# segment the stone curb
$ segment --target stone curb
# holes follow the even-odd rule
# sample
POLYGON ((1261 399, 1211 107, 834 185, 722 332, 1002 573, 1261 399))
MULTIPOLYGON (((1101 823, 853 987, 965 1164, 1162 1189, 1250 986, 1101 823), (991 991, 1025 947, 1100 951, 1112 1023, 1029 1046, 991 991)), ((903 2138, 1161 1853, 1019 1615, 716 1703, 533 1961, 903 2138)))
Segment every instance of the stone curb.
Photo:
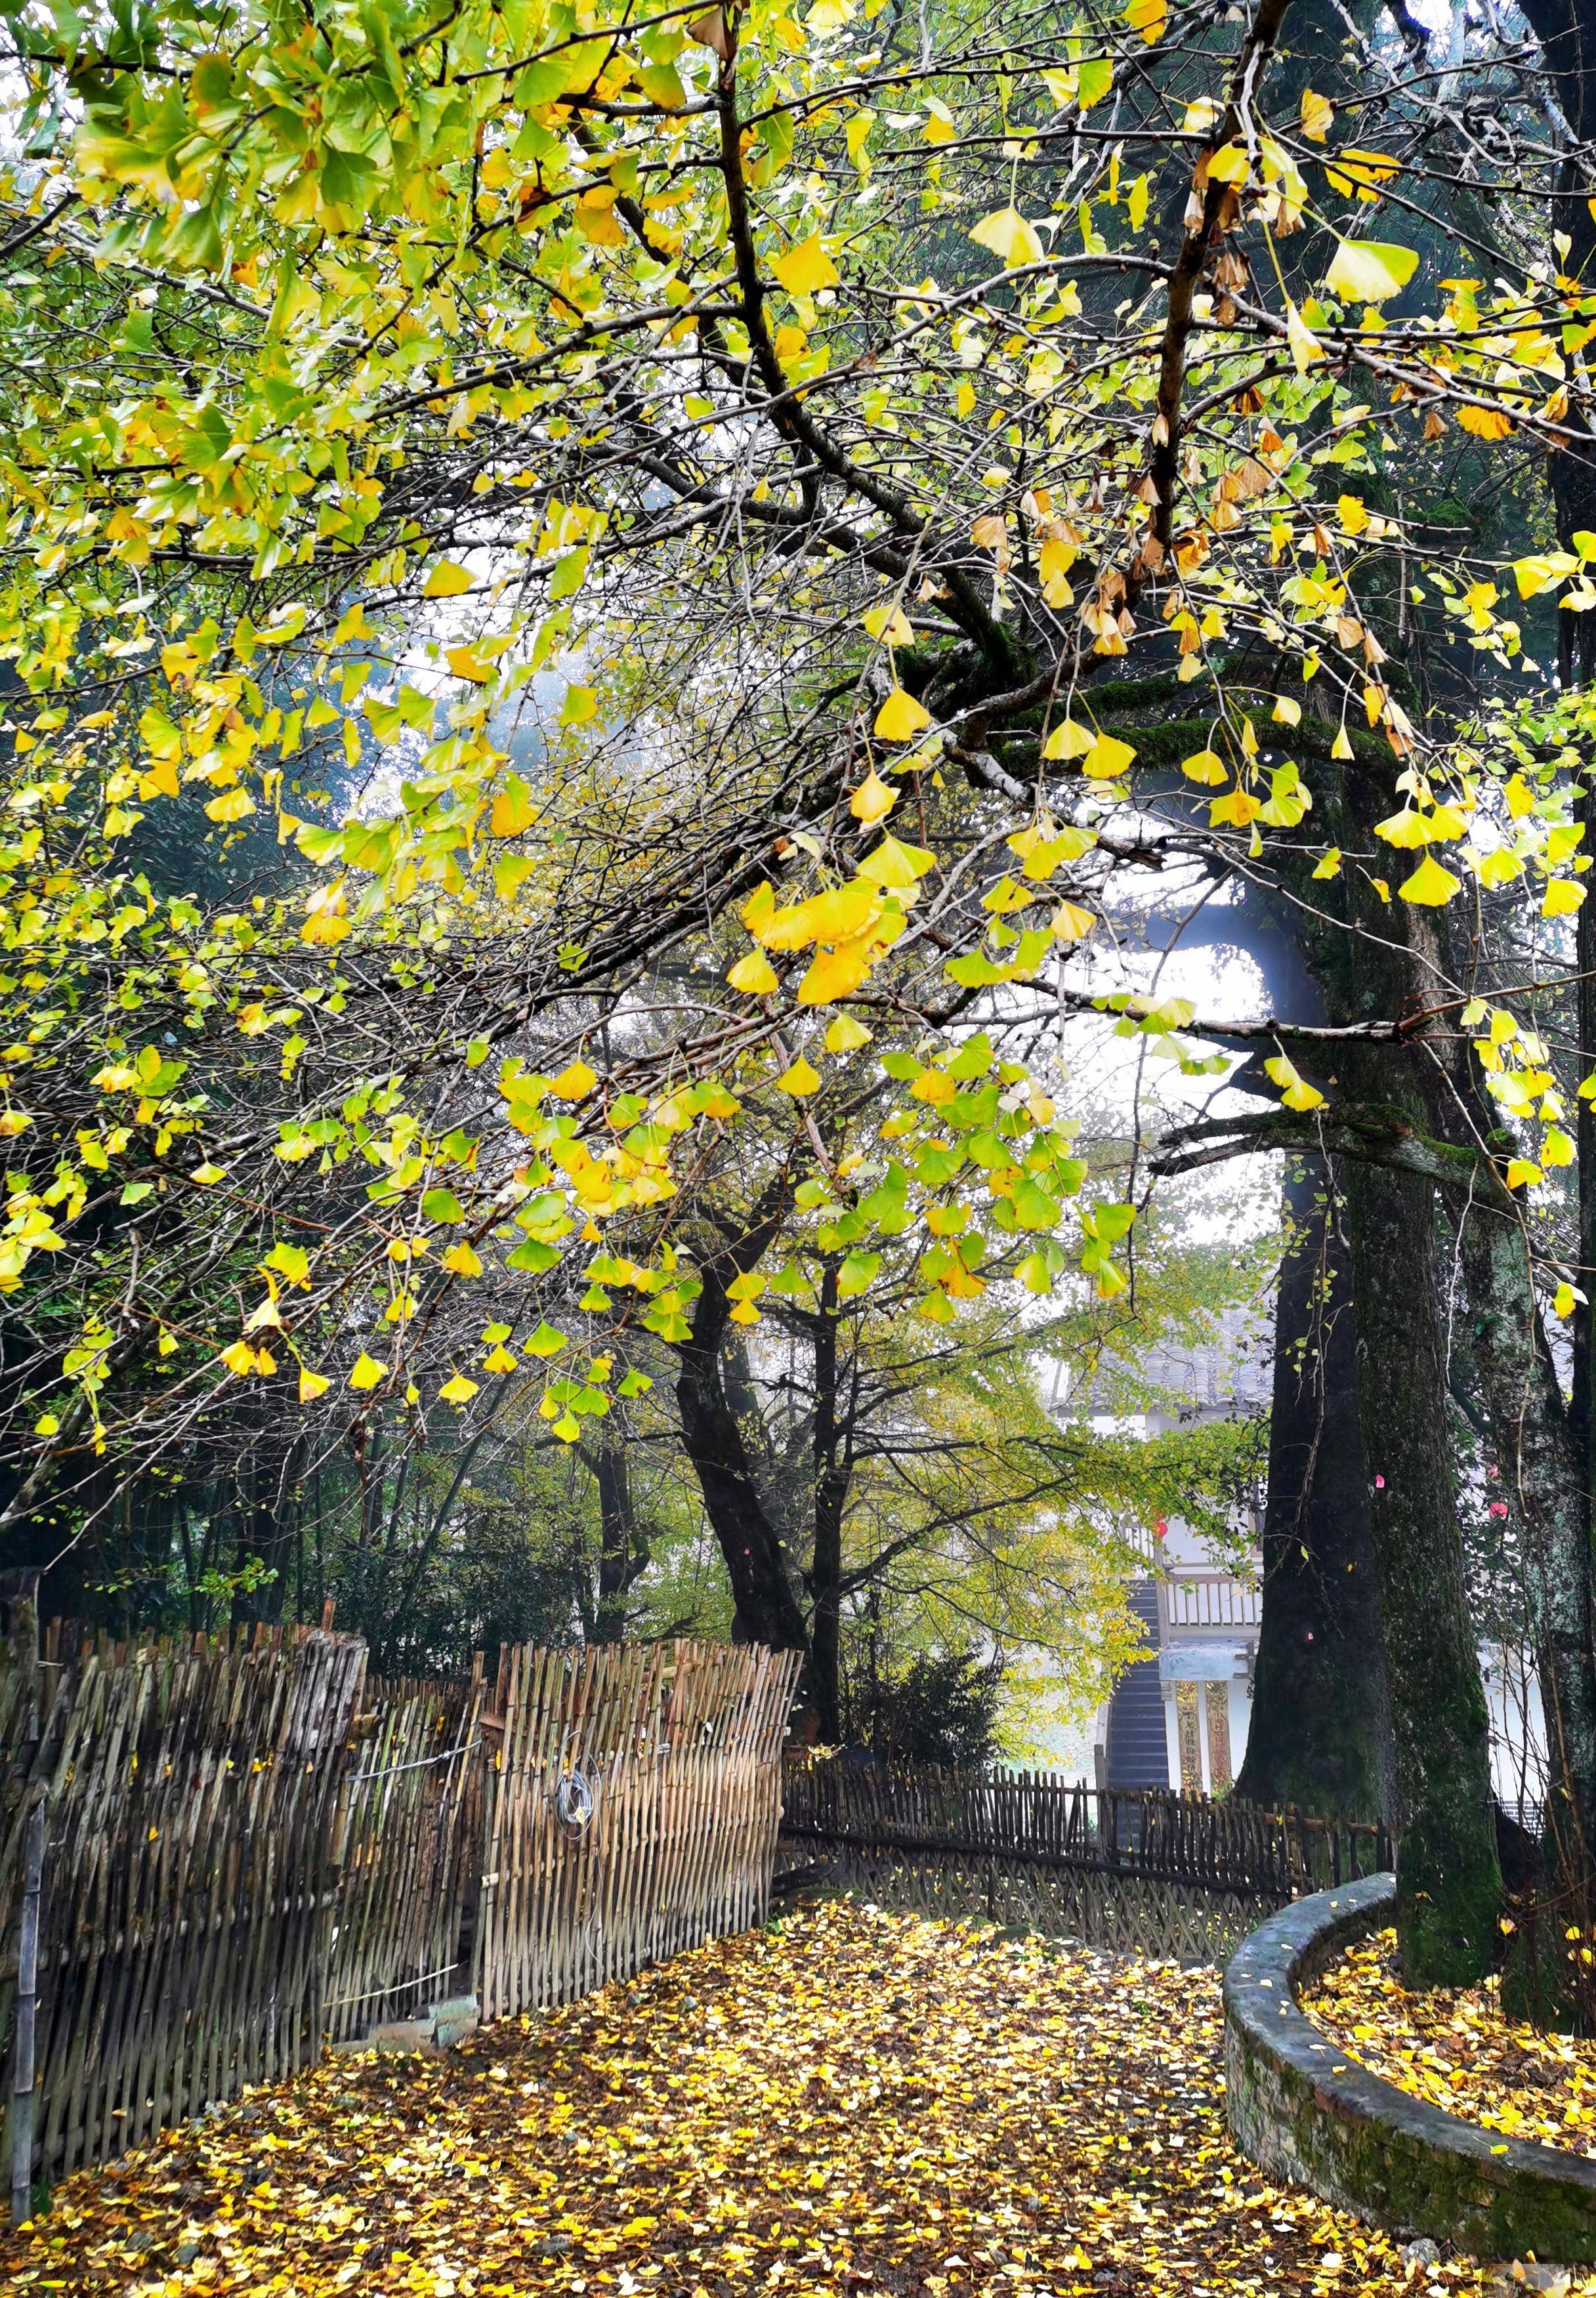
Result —
POLYGON ((1270 1918, 1246 1939, 1228 1964, 1224 1982, 1227 2109, 1231 2133, 1244 2153, 1271 2176, 1305 2185, 1321 2198, 1397 2233, 1448 2240, 1476 2256, 1584 2263, 1596 2259, 1596 2161, 1534 2143, 1501 2137, 1411 2096, 1362 2068, 1315 2027, 1296 2004, 1297 1989, 1319 1973, 1351 1940, 1383 1926, 1395 1908, 1395 1878, 1385 1873, 1307 1897, 1270 1918))

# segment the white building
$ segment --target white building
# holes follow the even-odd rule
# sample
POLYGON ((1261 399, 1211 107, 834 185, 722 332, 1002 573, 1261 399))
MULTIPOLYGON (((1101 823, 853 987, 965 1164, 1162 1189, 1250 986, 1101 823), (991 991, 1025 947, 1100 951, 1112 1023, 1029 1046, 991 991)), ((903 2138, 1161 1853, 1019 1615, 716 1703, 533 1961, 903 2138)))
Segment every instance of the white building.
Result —
MULTIPOLYGON (((1147 1549, 1148 1573, 1130 1585, 1129 1601, 1143 1624, 1151 1656, 1129 1668, 1093 1719, 1090 1768, 1099 1787, 1177 1787, 1187 1792, 1220 1793, 1231 1787, 1245 1756, 1262 1601, 1259 1525, 1250 1517, 1238 1522, 1224 1555, 1182 1519, 1171 1518, 1147 1549)), ((1269 1412, 1272 1381, 1272 1331, 1260 1316, 1232 1310, 1211 1341, 1191 1347, 1157 1347, 1138 1360, 1138 1375, 1160 1398, 1159 1409, 1114 1416, 1112 1425, 1149 1435, 1194 1421, 1269 1412)), ((1493 1790, 1505 1807, 1534 1815, 1545 1787, 1545 1734, 1539 1686, 1528 1655, 1486 1644, 1479 1655, 1490 1721, 1493 1790)))

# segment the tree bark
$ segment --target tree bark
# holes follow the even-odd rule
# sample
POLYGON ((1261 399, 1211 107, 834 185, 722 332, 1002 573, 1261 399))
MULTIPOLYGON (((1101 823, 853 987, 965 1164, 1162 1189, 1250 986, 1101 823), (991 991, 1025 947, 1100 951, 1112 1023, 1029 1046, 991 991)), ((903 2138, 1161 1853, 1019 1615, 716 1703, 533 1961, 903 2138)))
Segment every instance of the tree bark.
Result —
POLYGON ((738 1641, 762 1643, 773 1649, 810 1651, 809 1634, 778 1529, 765 1505, 736 1414, 727 1395, 724 1360, 732 1306, 728 1287, 735 1277, 757 1266, 774 1233, 786 1201, 783 1191, 779 1205, 765 1208, 737 1242, 700 1262, 702 1290, 693 1307, 689 1338, 677 1344, 680 1368, 676 1388, 683 1444, 699 1481, 710 1525, 726 1566, 734 1606, 733 1637, 738 1641))
POLYGON ((838 1746, 841 1738, 840 1617, 842 1592, 844 1512, 849 1479, 848 1466, 841 1455, 842 1438, 838 1412, 838 1296, 835 1268, 828 1263, 823 1274, 818 1311, 814 1327, 815 1376, 814 1444, 815 1478, 813 1557, 810 1579, 812 1602, 811 1664, 817 1731, 824 1744, 838 1746))
POLYGON ((622 1641, 627 1623, 625 1597, 649 1561, 649 1542, 637 1524, 631 1492, 624 1435, 618 1440, 606 1439, 591 1464, 598 1492, 600 1520, 600 1546, 598 1599, 593 1639, 600 1644, 622 1641))
POLYGON ((1331 1176, 1320 1160, 1306 1159, 1288 1168, 1283 1195, 1292 1236, 1282 1267, 1278 1302, 1267 1494, 1261 1540, 1263 1569, 1261 1629, 1245 1758, 1235 1786, 1237 1797, 1278 1808, 1289 1803, 1313 1812, 1368 1821, 1382 1813, 1388 1734, 1377 1600, 1360 1435, 1348 1255, 1331 1176))
POLYGON ((1447 1439, 1446 1380, 1436 1261, 1435 1194, 1429 1184, 1368 1164, 1347 1171, 1346 1182, 1356 1321, 1357 1392, 1392 1724, 1393 1814, 1399 1828, 1397 1929, 1406 1979, 1414 1986, 1471 1985, 1489 1968, 1501 1892, 1491 1798, 1487 1715, 1466 1591, 1447 1439))

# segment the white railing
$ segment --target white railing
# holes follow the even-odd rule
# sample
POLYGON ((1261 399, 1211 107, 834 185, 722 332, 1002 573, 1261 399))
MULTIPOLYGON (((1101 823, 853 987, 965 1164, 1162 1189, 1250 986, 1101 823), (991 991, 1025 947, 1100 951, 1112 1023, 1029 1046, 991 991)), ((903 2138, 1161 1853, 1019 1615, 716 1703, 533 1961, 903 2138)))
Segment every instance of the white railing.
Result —
POLYGON ((1209 1572, 1185 1572, 1158 1583, 1158 1598, 1161 1626, 1164 1631, 1197 1628, 1250 1628, 1258 1626, 1261 1615, 1260 1589, 1230 1575, 1209 1572))

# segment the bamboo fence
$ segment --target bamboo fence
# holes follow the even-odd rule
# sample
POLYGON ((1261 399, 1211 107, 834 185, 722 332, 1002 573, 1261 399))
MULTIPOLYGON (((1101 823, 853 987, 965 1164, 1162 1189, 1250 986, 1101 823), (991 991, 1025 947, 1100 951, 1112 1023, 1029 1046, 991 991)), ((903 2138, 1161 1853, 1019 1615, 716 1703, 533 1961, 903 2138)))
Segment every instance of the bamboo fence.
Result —
POLYGON ((795 1755, 787 1763, 778 1867, 786 1889, 812 1881, 864 1893, 880 1905, 958 1917, 978 1914, 1010 1925, 1076 1937, 1105 1949, 1206 1963, 1222 1957, 1266 1914, 1301 1895, 1390 1867, 1394 1853, 1385 1828, 1158 1790, 1099 1790, 1058 1774, 1018 1770, 964 1774, 930 1768, 885 1767, 838 1757, 795 1755))
POLYGON ((368 1680, 363 1643, 321 1629, 128 1647, 51 1635, 42 1652, 0 1649, 0 2061, 34 2029, 37 2078, 12 2104, 13 2195, 145 2142, 163 2127, 313 2062, 322 2049, 475 1987, 489 2016, 558 2001, 762 1915, 770 1890, 781 1800, 781 1755, 798 1658, 692 1645, 501 1655, 492 1703, 480 1666, 466 1685, 368 1680), (37 2016, 17 1977, 29 1844, 43 1812, 45 1846, 37 1919, 37 2016))

